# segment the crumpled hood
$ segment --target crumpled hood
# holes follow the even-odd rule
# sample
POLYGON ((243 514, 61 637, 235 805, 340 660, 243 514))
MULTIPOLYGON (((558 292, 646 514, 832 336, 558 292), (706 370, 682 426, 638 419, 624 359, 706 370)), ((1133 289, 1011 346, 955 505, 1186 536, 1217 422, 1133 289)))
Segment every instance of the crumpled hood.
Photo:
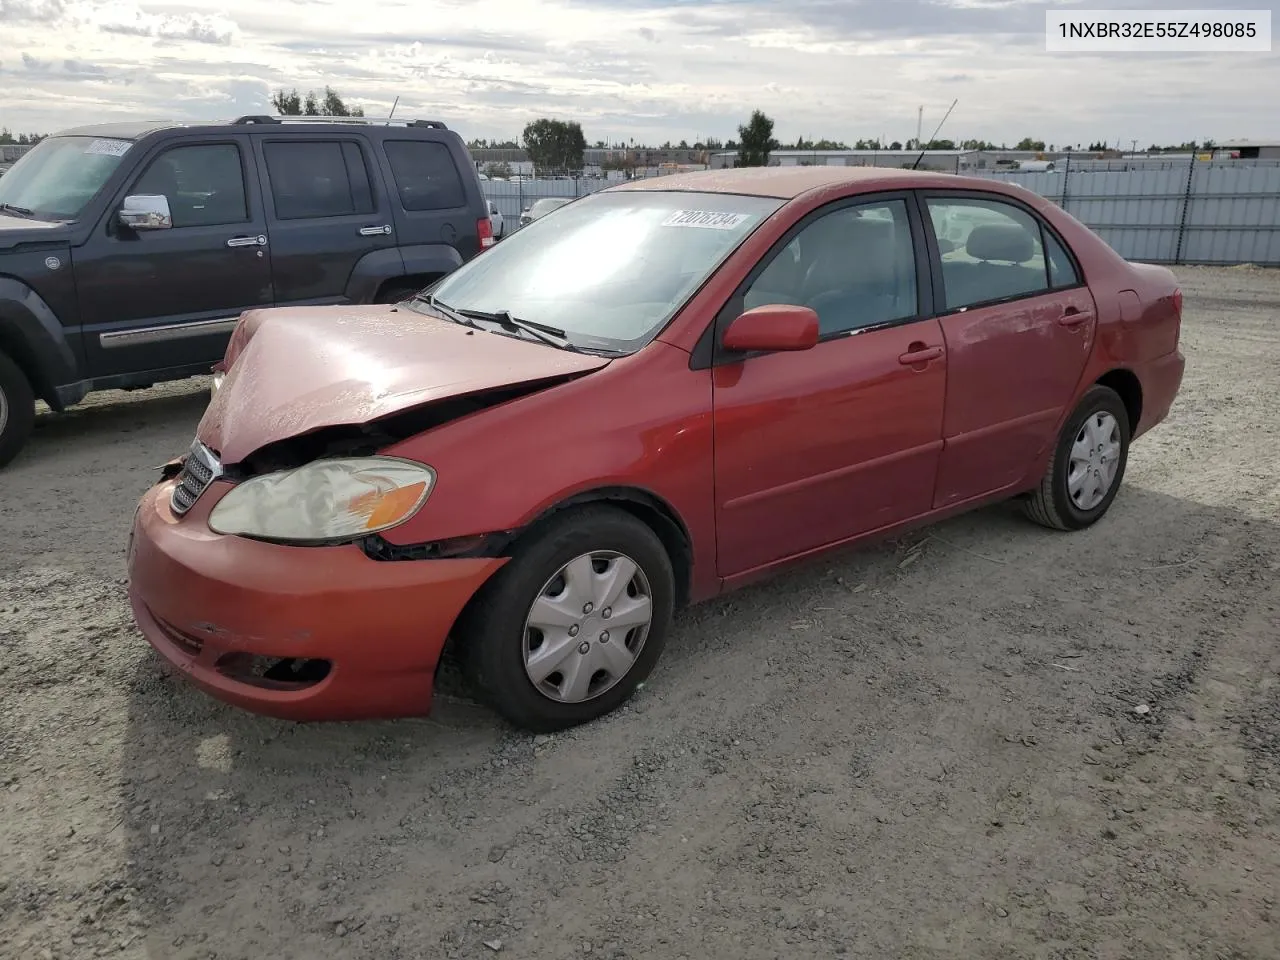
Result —
POLYGON ((348 307, 305 307, 266 309, 245 314, 232 336, 225 359, 226 376, 197 428, 197 437, 232 465, 267 445, 325 427, 363 424, 435 401, 590 372, 608 365, 609 358, 568 352, 549 346, 472 328, 403 308, 379 305, 348 307))

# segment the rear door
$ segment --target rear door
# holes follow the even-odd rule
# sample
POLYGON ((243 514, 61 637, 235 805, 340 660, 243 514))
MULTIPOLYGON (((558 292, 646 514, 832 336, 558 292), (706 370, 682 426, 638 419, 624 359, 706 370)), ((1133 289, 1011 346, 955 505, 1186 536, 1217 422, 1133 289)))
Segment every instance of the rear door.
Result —
POLYGON ((376 167, 366 138, 354 134, 347 136, 262 136, 257 139, 258 160, 267 198, 268 231, 277 305, 348 303, 348 285, 357 264, 365 256, 397 244, 395 223, 387 202, 375 179, 376 167))
MULTIPOLYGON (((479 218, 488 218, 488 208, 469 199, 463 176, 448 145, 438 140, 401 138, 392 132, 382 141, 389 182, 394 184, 398 198, 396 220, 403 247, 444 244, 455 250, 457 262, 465 262, 481 251, 477 225, 479 218)), ((414 258, 411 251, 406 257, 406 269, 414 273, 414 258)), ((473 170, 468 169, 467 176, 475 182, 475 194, 479 194, 479 183, 473 170)))
POLYGON ((1038 215, 1013 199, 973 193, 933 191, 923 198, 929 216, 931 257, 938 282, 939 320, 947 343, 948 369, 942 455, 933 506, 941 508, 1003 490, 1021 479, 1053 435, 1080 380, 1094 336, 1096 315, 1093 298, 1065 244, 1038 215))
POLYGON ((273 303, 271 264, 264 251, 266 229, 256 170, 247 136, 230 134, 158 144, 116 196, 86 244, 72 252, 89 374, 96 378, 210 365, 222 356, 229 335, 241 311, 273 303), (115 218, 126 195, 165 195, 173 221, 170 229, 135 231, 119 226, 115 218))

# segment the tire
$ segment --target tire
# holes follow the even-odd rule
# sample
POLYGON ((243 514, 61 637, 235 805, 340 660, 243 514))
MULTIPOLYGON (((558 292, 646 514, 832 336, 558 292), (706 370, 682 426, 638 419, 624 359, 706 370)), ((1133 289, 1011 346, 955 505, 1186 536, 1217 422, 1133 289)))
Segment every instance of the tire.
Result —
POLYGON ((34 406, 35 400, 32 388, 25 374, 7 355, 0 353, 0 468, 4 467, 14 459, 25 444, 33 429, 35 414, 34 406))
MULTIPOLYGON (((1119 491, 1126 468, 1131 436, 1131 427, 1126 409, 1119 395, 1108 387, 1096 385, 1088 391, 1065 423, 1040 484, 1023 503, 1025 513, 1032 521, 1049 528, 1062 531, 1081 530, 1097 522, 1107 512, 1119 491), (1106 484, 1108 468, 1114 464, 1114 472, 1100 499, 1095 500, 1083 494, 1095 493, 1099 484, 1087 484, 1073 498, 1070 479, 1073 467, 1073 448, 1080 454, 1077 443, 1085 446, 1096 459, 1088 461, 1076 456, 1074 465, 1089 464, 1095 477, 1101 484, 1106 484), (1101 439, 1114 450, 1098 451, 1092 442, 1101 439)), ((1082 469, 1081 473, 1086 479, 1091 471, 1082 469)))
POLYGON ((590 505, 552 517, 522 545, 470 606, 459 635, 466 674, 482 698, 514 725, 539 734, 564 729, 602 717, 622 705, 649 675, 660 656, 670 628, 675 596, 673 566, 659 538, 645 523, 614 507, 590 505), (612 610, 626 596, 630 610, 622 637, 612 610), (540 608, 557 623, 543 631, 530 626, 540 608), (614 590, 607 590, 610 569, 615 574, 614 590), (540 665, 535 657, 544 647, 548 652, 540 665), (650 618, 646 627, 642 623, 646 601, 650 618), (635 575, 628 574, 627 562, 634 564, 635 575))

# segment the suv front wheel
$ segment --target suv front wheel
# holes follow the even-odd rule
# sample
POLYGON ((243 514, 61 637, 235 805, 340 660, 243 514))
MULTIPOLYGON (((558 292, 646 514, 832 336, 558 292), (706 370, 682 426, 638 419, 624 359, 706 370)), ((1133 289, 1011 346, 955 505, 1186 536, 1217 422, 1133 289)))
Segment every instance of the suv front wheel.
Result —
POLYGON ((0 353, 0 469, 12 461, 28 439, 34 424, 34 395, 30 384, 23 372, 7 355, 0 353))

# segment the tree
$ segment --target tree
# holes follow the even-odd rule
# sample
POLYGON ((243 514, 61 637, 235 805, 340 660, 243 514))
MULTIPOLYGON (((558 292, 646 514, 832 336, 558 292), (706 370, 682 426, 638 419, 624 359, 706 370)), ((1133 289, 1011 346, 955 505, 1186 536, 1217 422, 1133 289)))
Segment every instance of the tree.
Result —
POLYGON ((526 124, 522 135, 523 145, 536 171, 541 173, 556 171, 580 173, 584 165, 586 142, 581 126, 578 122, 542 118, 526 124))
POLYGON ((340 95, 330 87, 326 85, 322 97, 318 97, 315 91, 308 91, 304 101, 296 88, 289 91, 279 90, 272 96, 271 101, 279 116, 319 116, 364 117, 363 106, 348 107, 340 95))
POLYGON ((889 151, 900 151, 904 148, 902 142, 896 141, 891 142, 889 146, 889 151))
POLYGON ((513 174, 510 164, 505 162, 489 162, 484 169, 484 173, 492 179, 509 179, 513 174))
POLYGON ((743 167, 768 166, 769 154, 780 146, 773 138, 774 121, 759 110, 754 110, 747 124, 738 128, 740 142, 737 165, 743 167))
POLYGON ((1045 142, 1041 140, 1034 140, 1030 138, 1024 138, 1018 142, 1014 149, 1022 151, 1043 151, 1045 148, 1045 142))

